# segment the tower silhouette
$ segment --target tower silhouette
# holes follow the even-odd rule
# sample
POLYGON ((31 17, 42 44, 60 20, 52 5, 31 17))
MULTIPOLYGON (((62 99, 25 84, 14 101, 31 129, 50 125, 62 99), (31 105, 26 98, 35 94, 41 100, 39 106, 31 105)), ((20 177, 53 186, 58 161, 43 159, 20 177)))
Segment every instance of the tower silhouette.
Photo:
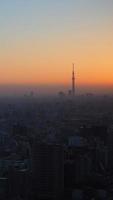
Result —
POLYGON ((72 76, 72 94, 74 97, 75 93, 75 70, 74 72, 75 69, 74 68, 75 66, 73 62, 72 76))

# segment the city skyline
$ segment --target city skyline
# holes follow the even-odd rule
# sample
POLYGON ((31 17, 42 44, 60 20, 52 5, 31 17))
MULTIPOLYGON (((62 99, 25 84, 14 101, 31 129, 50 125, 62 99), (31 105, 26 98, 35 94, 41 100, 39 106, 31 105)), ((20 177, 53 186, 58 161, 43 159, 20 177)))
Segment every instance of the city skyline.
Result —
POLYGON ((49 0, 43 1, 37 0, 28 1, 22 0, 18 1, 10 0, 10 2, 8 0, 0 2, 0 10, 1 14, 0 25, 1 29, 0 38, 0 86, 3 91, 4 85, 20 85, 20 87, 23 85, 35 85, 49 87, 53 86, 58 89, 59 85, 70 88, 71 84, 71 63, 74 62, 77 67, 77 88, 87 88, 83 91, 90 90, 91 87, 97 89, 107 92, 112 91, 113 87, 113 61, 112 57, 113 47, 113 28, 112 24, 113 20, 113 16, 112 12, 113 8, 113 0, 84 0, 75 1, 61 0, 53 1, 49 0))

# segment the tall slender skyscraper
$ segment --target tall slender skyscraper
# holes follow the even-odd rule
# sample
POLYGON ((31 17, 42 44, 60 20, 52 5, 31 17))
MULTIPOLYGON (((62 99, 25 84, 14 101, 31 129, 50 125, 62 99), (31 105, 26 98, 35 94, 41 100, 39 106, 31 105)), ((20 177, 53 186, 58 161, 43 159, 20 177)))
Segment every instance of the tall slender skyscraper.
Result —
POLYGON ((72 76, 72 94, 74 97, 75 93, 75 74, 74 67, 74 63, 73 63, 72 76))

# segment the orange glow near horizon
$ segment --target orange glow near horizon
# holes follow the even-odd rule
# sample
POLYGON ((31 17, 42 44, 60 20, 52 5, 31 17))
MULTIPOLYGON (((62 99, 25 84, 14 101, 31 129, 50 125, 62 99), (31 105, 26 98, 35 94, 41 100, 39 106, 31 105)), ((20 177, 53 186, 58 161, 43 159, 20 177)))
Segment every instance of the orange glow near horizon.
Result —
MULTIPOLYGON (((1 31, 0 40, 1 44, 0 49, 0 85, 9 84, 16 84, 20 85, 24 84, 55 85, 71 85, 72 66, 72 62, 75 62, 76 83, 79 88, 79 86, 112 87, 113 85, 113 29, 112 24, 113 20, 112 9, 113 4, 110 0, 105 2, 96 0, 91 2, 87 0, 83 7, 79 1, 64 1, 64 0, 52 3, 48 0, 49 4, 43 3, 37 3, 34 1, 29 2, 26 7, 26 2, 23 2, 23 6, 12 3, 15 9, 12 12, 10 4, 8 7, 9 11, 7 19, 3 11, 4 21, 0 26, 3 33, 1 31), (18 11, 14 20, 14 14, 15 10, 18 11), (44 9, 42 13, 40 7, 40 6, 44 9), (21 16, 20 17, 20 11, 21 9, 21 16)), ((80 1, 84 4, 84 0, 80 1)), ((4 10, 6 5, 4 3, 4 10)))
POLYGON ((29 48, 31 50, 23 50, 22 45, 19 51, 17 48, 15 52, 14 48, 7 56, 7 52, 5 53, 0 62, 0 84, 66 84, 70 84, 71 80, 72 66, 71 62, 75 61, 76 81, 78 85, 113 85, 113 70, 112 47, 110 46, 103 49, 97 48, 93 46, 92 48, 90 44, 87 44, 87 48, 81 51, 83 47, 75 48, 70 44, 66 46, 66 49, 63 45, 59 51, 57 44, 54 48, 50 48, 48 53, 48 49, 46 48, 47 53, 40 49, 40 56, 39 53, 39 48, 35 48, 33 51, 33 47, 29 46, 25 48, 29 48), (21 50, 22 47, 22 52, 21 50), (76 59, 75 57, 76 54, 76 59))

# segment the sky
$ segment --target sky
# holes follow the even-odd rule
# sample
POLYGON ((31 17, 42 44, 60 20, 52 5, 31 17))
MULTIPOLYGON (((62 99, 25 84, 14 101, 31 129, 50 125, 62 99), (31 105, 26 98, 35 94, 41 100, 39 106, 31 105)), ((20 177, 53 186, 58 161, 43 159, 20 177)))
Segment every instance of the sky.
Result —
POLYGON ((113 87, 113 0, 31 0, 1 0, 0 3, 0 88, 4 85, 39 85, 50 86, 57 85, 71 86, 71 79, 72 63, 75 62, 76 80, 76 84, 78 88, 83 87, 89 88, 94 87, 112 91, 113 87))

